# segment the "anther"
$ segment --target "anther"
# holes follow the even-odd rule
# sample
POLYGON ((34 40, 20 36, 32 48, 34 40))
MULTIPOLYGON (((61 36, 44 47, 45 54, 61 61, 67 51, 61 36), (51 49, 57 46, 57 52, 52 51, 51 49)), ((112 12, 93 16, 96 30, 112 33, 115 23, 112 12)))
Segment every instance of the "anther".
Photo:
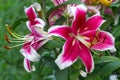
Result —
POLYGON ((7 35, 5 34, 4 33, 4 37, 6 41, 10 44, 11 44, 11 43, 7 35))
POLYGON ((4 46, 5 49, 12 49, 8 46, 4 46))

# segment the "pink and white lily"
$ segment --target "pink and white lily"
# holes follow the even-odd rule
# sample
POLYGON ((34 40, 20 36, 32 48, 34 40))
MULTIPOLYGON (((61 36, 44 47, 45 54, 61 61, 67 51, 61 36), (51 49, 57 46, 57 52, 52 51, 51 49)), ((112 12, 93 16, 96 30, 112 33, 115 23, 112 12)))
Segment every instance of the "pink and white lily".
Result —
POLYGON ((43 29, 45 25, 44 21, 42 19, 38 18, 37 17, 37 16, 33 7, 34 6, 31 6, 27 8, 26 7, 25 12, 26 14, 29 20, 29 21, 26 22, 28 28, 31 32, 32 33, 24 37, 28 39, 29 40, 26 40, 21 50, 20 51, 25 58, 24 61, 24 66, 26 70, 26 71, 30 72, 34 70, 36 70, 31 67, 30 66, 30 61, 35 62, 39 60, 40 56, 37 52, 38 49, 43 45, 50 39, 47 32, 46 33, 43 29))
MULTIPOLYGON (((5 39, 10 43, 11 42, 15 42, 15 43, 17 42, 21 44, 14 45, 16 46, 12 46, 10 47, 6 46, 4 47, 8 49, 11 48, 16 47, 18 46, 23 45, 22 49, 20 51, 21 54, 25 57, 24 62, 24 66, 26 71, 29 72, 36 70, 34 69, 36 68, 32 66, 31 68, 30 61, 34 62, 39 61, 40 56, 37 52, 38 49, 42 46, 49 40, 50 40, 50 37, 48 33, 43 30, 43 29, 45 25, 45 23, 42 19, 38 18, 37 17, 37 13, 36 15, 34 7, 36 8, 35 4, 27 8, 25 8, 25 12, 29 20, 29 21, 26 22, 27 26, 31 33, 25 36, 22 36, 18 34, 13 31, 12 31, 11 27, 7 25, 7 29, 10 34, 16 38, 9 40, 11 39, 7 39, 9 38, 5 35, 5 39), (22 42, 22 44, 21 43, 22 42)), ((38 9, 40 9, 38 5, 37 8, 38 9)))
POLYGON ((100 30, 99 27, 106 21, 99 15, 101 14, 96 14, 90 17, 91 18, 86 18, 86 14, 87 10, 86 6, 82 5, 77 5, 79 6, 71 7, 72 12, 74 16, 71 27, 65 25, 59 26, 54 26, 49 29, 49 34, 52 35, 59 36, 65 39, 67 41, 64 44, 63 49, 61 53, 55 61, 55 62, 61 70, 62 69, 66 68, 73 64, 78 58, 80 58, 85 66, 87 74, 93 71, 94 67, 94 63, 93 58, 91 54, 90 49, 99 50, 101 51, 105 50, 109 50, 114 48, 114 37, 109 33, 105 31, 100 30))

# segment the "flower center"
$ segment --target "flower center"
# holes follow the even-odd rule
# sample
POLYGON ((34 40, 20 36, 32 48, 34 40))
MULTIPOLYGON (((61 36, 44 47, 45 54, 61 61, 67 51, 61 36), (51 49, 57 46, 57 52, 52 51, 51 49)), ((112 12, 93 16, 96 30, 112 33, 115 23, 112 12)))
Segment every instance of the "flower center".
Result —
POLYGON ((91 39, 90 38, 83 36, 82 37, 79 33, 77 36, 72 33, 69 35, 75 37, 75 39, 76 39, 83 43, 85 46, 90 47, 91 45, 92 44, 86 41, 87 40, 91 39))
POLYGON ((76 39, 77 39, 81 42, 88 47, 92 46, 91 45, 90 43, 85 40, 89 40, 89 38, 84 36, 78 35, 77 34, 76 39))

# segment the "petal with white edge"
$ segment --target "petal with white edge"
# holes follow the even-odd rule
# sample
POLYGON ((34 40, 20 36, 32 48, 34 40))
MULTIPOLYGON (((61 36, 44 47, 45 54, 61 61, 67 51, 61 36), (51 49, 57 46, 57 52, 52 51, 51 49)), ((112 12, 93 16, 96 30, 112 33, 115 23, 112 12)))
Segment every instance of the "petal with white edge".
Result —
POLYGON ((103 51, 104 50, 110 50, 114 48, 115 50, 115 43, 114 45, 115 41, 115 38, 112 36, 113 35, 105 31, 101 31, 99 32, 97 37, 99 42, 97 42, 94 46, 93 44, 92 49, 103 51))
POLYGON ((35 2, 33 5, 34 9, 35 7, 37 11, 41 11, 41 5, 39 3, 35 2))
POLYGON ((108 50, 112 50, 112 49, 116 50, 115 47, 115 43, 114 45, 115 41, 115 38, 112 36, 113 35, 105 31, 99 30, 97 31, 89 31, 84 34, 84 36, 88 37, 91 39, 87 42, 91 43, 91 47, 92 49, 101 51, 108 50))
POLYGON ((37 17, 36 13, 33 7, 31 6, 27 8, 25 8, 25 12, 27 16, 30 21, 31 25, 35 24, 34 23, 34 21, 37 17))
POLYGON ((36 13, 33 7, 31 6, 27 8, 26 7, 25 12, 26 14, 29 20, 29 21, 26 22, 27 26, 30 31, 32 31, 32 30, 34 26, 39 26, 37 27, 43 28, 45 25, 45 23, 42 19, 38 18, 37 17, 36 13))
POLYGON ((31 43, 26 43, 25 45, 24 43, 22 50, 21 48, 20 52, 24 57, 33 62, 39 61, 40 57, 40 56, 36 51, 31 45, 31 43))
POLYGON ((41 28, 44 28, 45 24, 45 23, 42 19, 38 18, 36 18, 35 21, 36 22, 35 26, 37 26, 41 28))
POLYGON ((46 43, 47 43, 49 39, 42 39, 38 41, 34 39, 34 43, 30 45, 36 50, 37 50, 46 43), (38 42, 35 42, 36 41, 38 42))
POLYGON ((59 36, 65 39, 68 39, 70 36, 71 32, 71 28, 67 26, 55 26, 51 27, 48 31, 49 35, 59 36))
POLYGON ((70 37, 65 43, 63 47, 62 53, 59 55, 55 61, 55 62, 61 70, 68 67, 74 63, 77 59, 79 54, 78 53, 78 45, 79 47, 78 41, 73 38, 75 37, 70 37))
MULTIPOLYGON (((42 25, 38 23, 34 25, 31 25, 30 21, 27 21, 26 24, 28 28, 32 33, 33 34, 36 36, 42 36, 42 34, 40 33, 38 29, 35 28, 37 28, 41 29, 42 27, 42 25), (40 26, 41 26, 41 27, 40 28, 40 26)), ((42 28, 42 30, 43 30, 43 29, 42 28)))
POLYGON ((85 26, 84 29, 87 30, 96 30, 106 21, 98 14, 91 16, 87 21, 85 26))
POLYGON ((87 8, 82 4, 74 7, 71 7, 71 10, 74 16, 74 19, 72 23, 72 31, 76 36, 78 32, 78 31, 82 30, 79 28, 83 27, 84 23, 85 25, 86 19, 86 14, 87 8))
POLYGON ((86 70, 87 73, 91 73, 93 71, 94 67, 94 63, 92 55, 88 47, 86 47, 83 43, 79 42, 79 47, 78 45, 79 49, 79 53, 78 51, 79 55, 79 56, 85 66, 86 70))
POLYGON ((24 64, 23 62, 25 70, 28 72, 30 72, 35 71, 35 67, 32 65, 31 67, 30 61, 26 58, 24 58, 24 64))

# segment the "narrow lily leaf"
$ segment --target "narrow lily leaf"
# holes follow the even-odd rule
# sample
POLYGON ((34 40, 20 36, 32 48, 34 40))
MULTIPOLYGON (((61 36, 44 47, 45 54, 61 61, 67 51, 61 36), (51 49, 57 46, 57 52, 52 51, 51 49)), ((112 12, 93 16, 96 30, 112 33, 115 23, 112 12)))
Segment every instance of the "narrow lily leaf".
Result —
POLYGON ((107 62, 120 61, 120 59, 116 58, 118 57, 110 56, 101 56, 103 57, 94 56, 95 65, 96 64, 107 62))
POLYGON ((52 7, 47 13, 47 17, 55 10, 63 6, 70 4, 79 4, 83 3, 79 1, 81 0, 71 0, 67 1, 59 5, 60 6, 52 7))
POLYGON ((56 80, 68 80, 68 69, 63 69, 65 70, 56 70, 55 74, 56 80))
POLYGON ((12 25, 13 28, 11 29, 15 30, 18 26, 19 25, 26 22, 28 19, 27 18, 23 18, 18 20, 12 25))
POLYGON ((112 21, 113 21, 113 17, 112 17, 108 15, 106 16, 109 16, 104 19, 106 20, 101 26, 101 30, 106 30, 109 26, 112 21))
POLYGON ((98 70, 98 74, 99 74, 103 77, 110 75, 113 71, 119 68, 120 68, 120 61, 115 61, 108 63, 103 66, 102 66, 100 70, 98 70), (103 74, 104 74, 104 75, 103 76, 103 74))
POLYGON ((119 26, 116 28, 115 29, 112 34, 114 34, 112 35, 116 37, 120 36, 120 26, 119 26))

